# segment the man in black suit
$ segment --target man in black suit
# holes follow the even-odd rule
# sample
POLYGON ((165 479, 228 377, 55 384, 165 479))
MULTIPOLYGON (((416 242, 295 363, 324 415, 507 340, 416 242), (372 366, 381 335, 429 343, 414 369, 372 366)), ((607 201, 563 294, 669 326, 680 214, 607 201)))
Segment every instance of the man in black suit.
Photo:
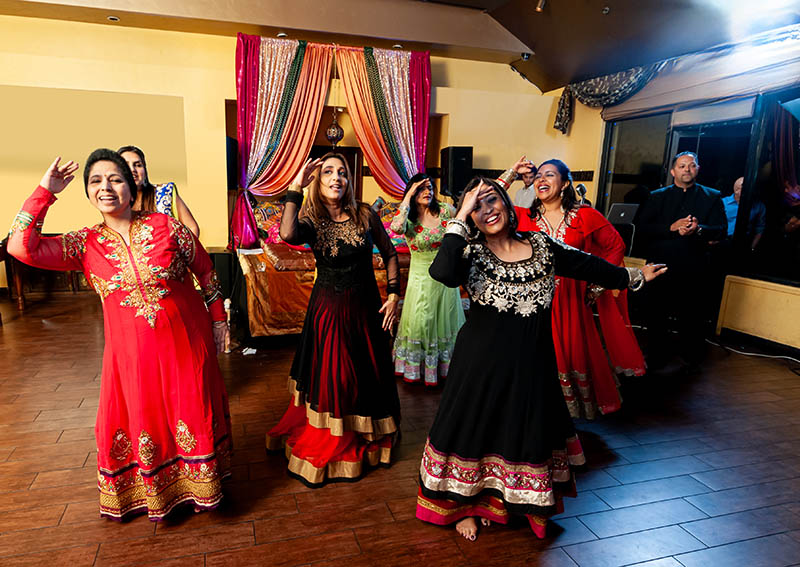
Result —
POLYGON ((671 170, 674 180, 673 185, 652 192, 637 220, 637 234, 646 238, 647 262, 666 263, 669 269, 668 273, 648 286, 648 363, 652 369, 667 364, 671 349, 668 342, 668 320, 674 316, 679 342, 679 352, 690 369, 696 369, 702 358, 710 311, 707 303, 709 278, 708 243, 725 239, 727 222, 719 191, 695 183, 699 169, 697 155, 692 152, 682 152, 673 157, 671 170))

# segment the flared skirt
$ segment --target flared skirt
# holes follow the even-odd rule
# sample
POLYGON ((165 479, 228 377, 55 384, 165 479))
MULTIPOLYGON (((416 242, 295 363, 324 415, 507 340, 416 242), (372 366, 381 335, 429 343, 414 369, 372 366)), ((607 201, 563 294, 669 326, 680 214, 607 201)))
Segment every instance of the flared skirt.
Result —
POLYGON ((465 319, 458 288, 449 288, 431 278, 428 270, 437 252, 412 252, 412 256, 403 308, 393 351, 395 373, 410 383, 422 382, 432 386, 437 385, 439 379, 447 376, 456 336, 465 319))
POLYGON ((284 449, 289 459, 289 472, 309 486, 319 486, 327 481, 357 480, 362 474, 366 465, 390 465, 391 449, 399 429, 400 407, 392 367, 389 335, 381 327, 380 304, 377 287, 339 289, 317 285, 312 293, 300 343, 293 362, 289 380, 290 404, 282 419, 267 435, 267 449, 272 450, 284 449))
MULTIPOLYGON (((422 497, 432 501, 451 501, 463 506, 479 505, 483 498, 498 498, 508 513, 546 517, 557 512, 559 494, 575 493, 571 467, 585 464, 585 459, 559 386, 551 335, 549 309, 527 318, 498 312, 491 307, 473 305, 470 318, 460 332, 454 351, 451 369, 420 465, 420 488, 422 497)), ((431 522, 429 514, 418 507, 418 517, 431 522)), ((449 515, 455 522, 458 515, 449 515)))
POLYGON ((99 405, 95 430, 98 453, 98 477, 101 516, 119 520, 146 512, 151 520, 160 520, 181 503, 192 504, 197 511, 216 507, 222 499, 222 479, 229 475, 232 444, 227 394, 218 365, 209 316, 195 291, 190 288, 185 297, 175 293, 164 300, 154 327, 116 305, 108 306, 105 320, 106 340, 99 405))

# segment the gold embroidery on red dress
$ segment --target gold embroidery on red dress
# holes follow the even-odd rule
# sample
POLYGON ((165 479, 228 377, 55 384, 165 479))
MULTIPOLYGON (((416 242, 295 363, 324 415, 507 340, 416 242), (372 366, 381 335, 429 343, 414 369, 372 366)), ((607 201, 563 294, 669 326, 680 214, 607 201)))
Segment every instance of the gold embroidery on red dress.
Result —
POLYGON ((156 451, 156 446, 150 435, 144 430, 142 430, 138 440, 138 454, 140 463, 149 466, 153 464, 156 451))
MULTIPOLYGON (((98 225, 98 242, 110 250, 105 256, 119 271, 105 282, 105 288, 99 283, 100 278, 93 278, 94 290, 105 289, 108 294, 118 290, 127 292, 127 296, 120 302, 121 306, 136 308, 136 316, 142 316, 151 327, 155 327, 157 312, 163 309, 159 301, 171 293, 162 281, 170 275, 160 266, 151 265, 147 253, 155 247, 151 242, 153 235, 153 227, 146 222, 150 214, 136 214, 132 221, 129 230, 131 245, 127 246, 121 236, 116 232, 104 225, 98 225)), ((98 291, 102 298, 102 293, 98 291)))
POLYGON ((85 245, 88 234, 88 230, 87 229, 66 233, 61 235, 62 254, 64 261, 73 258, 80 258, 84 255, 86 247, 85 245))
POLYGON ((125 431, 121 428, 118 428, 112 437, 112 441, 109 453, 111 457, 117 460, 122 461, 126 460, 126 459, 131 452, 131 442, 125 431))
POLYGON ((16 215, 13 223, 9 233, 10 234, 16 231, 23 232, 28 229, 31 224, 32 224, 34 219, 34 215, 26 211, 22 210, 16 215))
POLYGON ((175 439, 178 446, 183 450, 190 453, 196 446, 196 440, 194 436, 190 431, 187 424, 181 420, 178 420, 176 427, 175 439))
POLYGON ((206 284, 202 286, 202 293, 206 304, 209 305, 214 301, 222 297, 222 289, 216 271, 212 270, 206 284))

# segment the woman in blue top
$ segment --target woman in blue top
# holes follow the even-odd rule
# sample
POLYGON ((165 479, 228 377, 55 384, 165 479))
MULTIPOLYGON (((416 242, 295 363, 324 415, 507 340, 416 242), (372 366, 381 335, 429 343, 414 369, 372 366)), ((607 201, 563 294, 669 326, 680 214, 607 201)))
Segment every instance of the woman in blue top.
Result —
POLYGON ((183 223, 195 236, 199 237, 199 226, 188 207, 179 195, 176 185, 172 182, 156 186, 149 181, 145 157, 141 148, 131 145, 121 147, 117 152, 126 160, 130 168, 137 186, 137 198, 131 208, 135 211, 143 210, 148 211, 154 211, 169 215, 183 223))

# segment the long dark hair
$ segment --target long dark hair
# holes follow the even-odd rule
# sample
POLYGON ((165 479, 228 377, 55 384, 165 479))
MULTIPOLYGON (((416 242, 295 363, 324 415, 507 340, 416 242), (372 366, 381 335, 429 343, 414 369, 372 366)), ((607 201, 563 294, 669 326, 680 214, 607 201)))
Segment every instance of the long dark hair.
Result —
POLYGON ((341 154, 333 152, 328 152, 320 158, 322 162, 315 171, 314 178, 308 187, 307 196, 301 209, 300 215, 309 218, 315 226, 321 219, 330 219, 329 214, 319 194, 321 173, 324 162, 331 158, 337 159, 344 165, 347 179, 347 186, 341 198, 341 207, 351 218, 360 232, 366 231, 369 227, 369 207, 356 199, 350 168, 346 158, 341 154))
POLYGON ((149 181, 149 174, 144 153, 141 149, 133 145, 126 145, 118 149, 117 152, 120 156, 126 152, 132 152, 138 155, 143 165, 145 174, 142 186, 142 197, 141 202, 143 211, 156 211, 155 196, 155 191, 156 187, 149 181))
MULTIPOLYGON (((570 184, 562 190, 561 199, 561 206, 565 213, 580 206, 576 191, 573 185, 573 180, 570 169, 564 162, 558 159, 550 159, 540 164, 537 171, 541 172, 542 167, 548 164, 552 165, 556 168, 560 175, 562 180, 568 180, 570 184)), ((542 216, 542 203, 536 194, 529 211, 529 215, 531 219, 536 220, 542 216)), ((567 217, 567 223, 569 222, 567 217)))
MULTIPOLYGON (((466 194, 481 183, 490 187, 499 195, 505 207, 508 214, 508 233, 511 238, 518 240, 522 240, 517 232, 518 222, 517 216, 511 199, 506 191, 498 184, 496 180, 480 176, 475 176, 467 185, 461 194, 458 204, 457 210, 460 210, 463 205, 466 194)), ((467 224, 470 229, 470 238, 481 240, 485 238, 483 234, 479 232, 470 215, 467 218, 467 224)))
POLYGON ((95 163, 102 161, 108 161, 114 163, 119 169, 122 176, 128 184, 131 196, 131 204, 136 200, 137 192, 137 188, 130 169, 127 163, 118 152, 105 148, 101 148, 93 151, 86 160, 83 175, 86 195, 88 199, 88 182, 91 169, 95 163))
MULTIPOLYGON (((436 187, 429 175, 425 173, 417 173, 408 180, 405 187, 404 195, 407 194, 413 185, 425 179, 429 180, 431 184, 432 197, 427 209, 434 215, 438 216, 440 212, 440 206, 437 197, 436 187)), ((408 214, 408 220, 413 223, 416 223, 418 216, 416 202, 412 202, 408 214)), ((416 200, 416 194, 414 198, 416 200)))

